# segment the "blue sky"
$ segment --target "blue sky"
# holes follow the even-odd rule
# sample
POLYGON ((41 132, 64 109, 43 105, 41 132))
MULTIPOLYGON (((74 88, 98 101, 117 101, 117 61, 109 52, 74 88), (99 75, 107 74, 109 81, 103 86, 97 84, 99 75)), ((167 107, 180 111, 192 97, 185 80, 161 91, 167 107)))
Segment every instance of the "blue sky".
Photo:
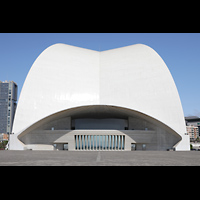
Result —
POLYGON ((200 33, 0 33, 0 81, 9 80, 14 80, 18 85, 18 97, 21 90, 25 79, 31 66, 40 53, 49 46, 56 43, 62 43, 95 50, 101 51, 125 46, 140 43, 145 44, 151 47, 162 57, 169 69, 175 81, 181 100, 185 116, 193 115, 200 116, 200 92, 197 90, 200 85, 200 33))

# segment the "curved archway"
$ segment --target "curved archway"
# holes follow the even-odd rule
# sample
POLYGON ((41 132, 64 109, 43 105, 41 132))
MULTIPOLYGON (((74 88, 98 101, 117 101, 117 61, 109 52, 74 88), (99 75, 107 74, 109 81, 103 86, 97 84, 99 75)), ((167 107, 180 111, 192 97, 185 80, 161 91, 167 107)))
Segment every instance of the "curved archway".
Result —
MULTIPOLYGON (((142 150, 144 145, 146 150, 165 150, 170 149, 181 140, 181 136, 169 127, 156 119, 143 113, 133 110, 127 108, 109 105, 90 105, 88 106, 82 106, 64 110, 53 114, 37 122, 19 134, 18 139, 28 147, 32 145, 36 148, 37 145, 50 145, 52 148, 54 144, 59 144, 58 146, 65 143, 69 144, 69 150, 76 150, 77 140, 75 139, 80 137, 80 140, 86 144, 88 140, 88 135, 93 136, 97 136, 101 139, 100 135, 104 136, 108 135, 111 139, 112 143, 116 145, 120 137, 124 136, 124 150, 131 150, 131 144, 136 144, 136 150, 142 150)), ((82 150, 88 150, 85 146, 82 150)))

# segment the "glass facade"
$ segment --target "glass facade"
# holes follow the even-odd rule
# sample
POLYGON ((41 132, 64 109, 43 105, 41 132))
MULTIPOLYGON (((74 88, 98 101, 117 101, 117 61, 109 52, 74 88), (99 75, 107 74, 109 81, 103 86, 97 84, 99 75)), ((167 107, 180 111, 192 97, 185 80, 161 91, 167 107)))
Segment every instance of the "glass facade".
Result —
POLYGON ((72 123, 75 130, 95 130, 99 129, 100 130, 126 130, 126 129, 128 126, 128 121, 127 119, 111 118, 94 119, 92 118, 81 118, 79 119, 72 119, 72 123))
POLYGON ((124 150, 125 148, 125 135, 76 135, 74 136, 75 146, 75 150, 124 150))

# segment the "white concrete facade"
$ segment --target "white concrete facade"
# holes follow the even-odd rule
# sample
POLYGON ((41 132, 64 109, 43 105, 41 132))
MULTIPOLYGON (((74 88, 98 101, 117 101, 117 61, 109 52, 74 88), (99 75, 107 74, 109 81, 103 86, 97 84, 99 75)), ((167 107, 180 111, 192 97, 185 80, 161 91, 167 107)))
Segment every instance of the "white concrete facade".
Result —
POLYGON ((165 125, 181 137, 180 141, 174 146, 176 150, 190 150, 189 138, 186 134, 186 130, 183 112, 181 103, 177 89, 173 79, 166 65, 160 56, 151 48, 142 44, 138 44, 101 52, 85 49, 64 44, 56 44, 49 47, 41 53, 32 66, 24 83, 20 96, 15 116, 13 128, 14 135, 11 135, 10 145, 10 149, 24 150, 28 144, 23 143, 19 138, 29 129, 39 122, 59 112, 66 111, 84 106, 115 106, 141 113, 141 115, 146 116, 165 125))

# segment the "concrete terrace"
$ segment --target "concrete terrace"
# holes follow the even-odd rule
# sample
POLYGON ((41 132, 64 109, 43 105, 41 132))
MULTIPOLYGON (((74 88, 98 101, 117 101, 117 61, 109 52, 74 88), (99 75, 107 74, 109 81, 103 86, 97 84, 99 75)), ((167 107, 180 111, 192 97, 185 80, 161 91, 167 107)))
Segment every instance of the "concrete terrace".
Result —
POLYGON ((119 152, 113 151, 114 152, 104 151, 93 151, 89 152, 79 151, 75 152, 63 151, 0 151, 0 166, 200 166, 200 151, 182 151, 178 152, 164 151, 136 151, 132 152, 128 151, 119 152))

